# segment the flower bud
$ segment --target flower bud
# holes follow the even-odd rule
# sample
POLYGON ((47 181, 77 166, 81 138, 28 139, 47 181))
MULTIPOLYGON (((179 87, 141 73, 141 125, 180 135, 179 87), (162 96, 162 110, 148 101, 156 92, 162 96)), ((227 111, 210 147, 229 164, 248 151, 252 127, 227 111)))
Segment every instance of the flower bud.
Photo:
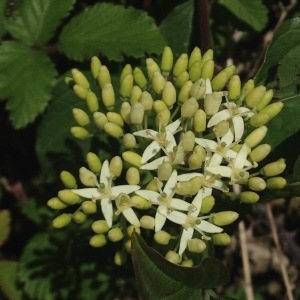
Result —
POLYGON ((258 113, 253 115, 254 116, 250 117, 250 125, 254 127, 260 127, 264 125, 268 122, 270 121, 271 117, 269 114, 261 111, 261 112, 258 113))
POLYGON ((200 78, 201 74, 201 61, 197 60, 199 61, 195 61, 189 68, 189 77, 192 82, 194 82, 198 80, 200 78))
POLYGON ((103 247, 107 242, 107 240, 105 236, 106 235, 101 234, 97 234, 93 236, 92 236, 89 241, 90 246, 97 248, 103 247))
POLYGON ((91 69, 92 74, 95 80, 96 79, 97 79, 100 69, 101 65, 102 65, 101 62, 98 57, 94 56, 91 59, 90 69, 91 69))
POLYGON ((137 102, 139 102, 143 92, 142 90, 139 86, 135 85, 132 88, 129 100, 130 101, 130 105, 132 105, 137 102))
POLYGON ((102 234, 108 232, 109 228, 108 223, 107 224, 106 220, 97 220, 92 223, 91 227, 94 232, 98 234, 102 234))
POLYGON ((173 84, 169 81, 167 81, 163 89, 162 94, 162 100, 168 107, 172 107, 173 105, 176 101, 176 90, 173 84))
POLYGON ((268 89, 270 90, 267 90, 263 98, 257 106, 256 108, 258 112, 259 111, 260 111, 266 107, 271 101, 274 95, 274 93, 273 89, 268 89))
POLYGON ((236 66, 234 65, 231 65, 227 66, 222 70, 227 73, 228 78, 231 78, 233 75, 236 69, 236 66))
POLYGON ((123 144, 126 149, 130 149, 138 147, 137 146, 136 139, 134 135, 130 133, 126 133, 123 137, 123 144))
POLYGON ((196 176, 192 178, 188 181, 191 183, 191 187, 189 193, 189 195, 194 196, 192 195, 196 195, 202 186, 204 181, 204 178, 201 176, 196 176))
POLYGON ((146 91, 143 91, 141 95, 139 101, 143 106, 144 107, 144 111, 147 112, 152 110, 153 104, 154 102, 152 97, 150 93, 146 91))
POLYGON ((218 226, 223 226, 228 225, 232 223, 238 218, 239 214, 233 211, 224 211, 213 214, 212 223, 218 226))
POLYGON ((283 102, 279 101, 268 105, 264 108, 262 109, 260 113, 265 113, 269 114, 271 120, 273 118, 280 113, 283 107, 283 102))
POLYGON ((75 211, 72 215, 72 218, 75 223, 80 224, 84 223, 85 222, 87 218, 86 214, 82 213, 84 212, 79 211, 75 211))
POLYGON ((191 194, 190 193, 192 187, 192 183, 189 181, 181 181, 177 183, 176 188, 176 194, 183 196, 187 196, 191 194))
POLYGON ((189 73, 186 71, 182 72, 177 76, 179 77, 176 77, 174 84, 177 88, 182 88, 182 87, 189 79, 189 73))
POLYGON ((241 93, 241 81, 239 76, 237 75, 235 75, 230 78, 228 88, 228 96, 229 100, 236 100, 240 99, 241 93))
POLYGON ((76 83, 73 87, 73 90, 76 96, 79 98, 83 100, 85 100, 88 94, 89 90, 77 84, 76 83))
POLYGON ((192 170, 201 168, 203 161, 203 160, 202 156, 195 152, 194 152, 189 156, 188 161, 188 165, 191 170, 192 168, 192 170))
POLYGON ((220 122, 213 127, 213 131, 216 137, 220 137, 219 138, 224 136, 228 133, 230 126, 229 122, 226 120, 224 120, 220 122))
POLYGON ((130 115, 130 120, 131 124, 135 125, 139 125, 142 124, 144 116, 144 107, 141 103, 137 102, 136 104, 135 102, 131 108, 130 115))
POLYGON ((89 116, 88 116, 86 112, 81 109, 75 108, 72 109, 73 116, 78 125, 83 126, 87 126, 90 122, 89 116))
POLYGON ((161 61, 161 68, 162 72, 167 74, 172 70, 173 64, 173 53, 171 48, 167 46, 166 46, 163 51, 161 61))
POLYGON ((171 236, 168 232, 161 230, 156 232, 155 231, 154 238, 155 242, 162 245, 167 245, 169 243, 171 236))
POLYGON ((72 135, 76 138, 82 140, 86 139, 92 136, 89 132, 89 131, 82 127, 78 126, 72 126, 70 130, 72 135))
POLYGON ((162 183, 159 179, 158 181, 158 178, 154 178, 147 184, 146 189, 149 190, 158 192, 162 187, 163 184, 162 183))
POLYGON ((204 198, 203 197, 202 204, 200 211, 201 214, 207 214, 211 211, 215 204, 215 198, 211 195, 209 195, 204 198))
POLYGON ((132 75, 132 66, 130 64, 126 64, 122 70, 120 76, 120 84, 121 86, 122 82, 127 75, 130 74, 132 75))
POLYGON ((144 215, 140 220, 141 227, 145 229, 154 230, 155 224, 155 220, 152 216, 144 215))
POLYGON ((72 69, 71 72, 73 78, 75 83, 81 86, 86 89, 89 89, 90 87, 90 85, 87 79, 83 73, 76 69, 72 69))
POLYGON ((98 99, 95 93, 91 91, 90 90, 87 94, 86 99, 86 101, 89 111, 93 113, 99 110, 99 104, 98 99))
POLYGON ((180 256, 177 252, 170 250, 169 250, 165 256, 166 260, 167 260, 172 263, 175 264, 179 264, 181 260, 180 256))
POLYGON ((114 258, 114 262, 117 266, 121 266, 125 264, 127 260, 127 256, 126 252, 125 252, 121 250, 120 250, 116 252, 114 258))
POLYGON ((132 232, 137 232, 135 233, 139 234, 141 233, 140 228, 133 225, 129 225, 127 228, 127 232, 128 236, 130 236, 134 233, 132 232))
POLYGON ((120 114, 125 122, 128 124, 132 123, 131 122, 130 117, 131 109, 131 105, 127 102, 123 102, 121 105, 120 114))
POLYGON ((159 180, 163 181, 167 181, 170 177, 172 173, 173 169, 171 163, 169 162, 164 162, 158 167, 157 172, 157 176, 159 180))
POLYGON ((266 87, 262 85, 255 87, 246 97, 245 99, 247 106, 251 108, 254 107, 255 107, 260 103, 264 96, 266 92, 266 87))
POLYGON ((286 167, 285 160, 282 158, 274 162, 270 163, 266 165, 261 169, 261 173, 265 176, 270 177, 276 176, 283 172, 284 171, 286 167))
MULTIPOLYGON (((135 68, 133 71, 133 77, 135 82, 141 89, 145 89, 147 85, 147 80, 143 72, 140 68, 136 67, 135 68)), ((158 69, 155 70, 159 70, 159 67, 158 69)), ((149 77, 149 72, 148 75, 149 77)))
POLYGON ((119 227, 115 227, 115 228, 110 229, 108 232, 107 236, 109 240, 113 242, 117 242, 121 240, 122 238, 123 240, 123 234, 120 228, 119 227))
POLYGON ((197 100, 193 97, 190 97, 189 99, 185 101, 181 107, 181 117, 184 118, 192 118, 195 114, 199 107, 198 104, 197 100))
POLYGON ((68 206, 57 197, 54 197, 52 198, 47 201, 47 205, 51 208, 55 210, 59 210, 63 209, 67 207, 68 206))
POLYGON ((86 154, 86 159, 89 169, 94 173, 99 173, 101 169, 102 164, 99 158, 95 153, 91 152, 90 152, 86 154))
POLYGON ((125 249, 127 253, 131 254, 131 239, 128 239, 128 240, 124 242, 124 249, 125 249))
MULTIPOLYGON (((157 63, 151 58, 147 58, 146 61, 146 66, 148 77, 151 81, 155 71, 161 72, 160 71, 160 69, 157 63)), ((144 88, 140 86, 142 89, 144 88)))
POLYGON ((259 200, 260 196, 256 193, 252 191, 243 191, 245 192, 241 192, 239 196, 241 203, 252 204, 256 203, 259 200))
POLYGON ((82 184, 88 187, 95 187, 97 183, 97 178, 95 174, 91 171, 84 167, 81 167, 79 170, 79 177, 82 184))
POLYGON ((80 197, 72 191, 68 189, 65 189, 58 192, 58 198, 63 202, 68 205, 73 205, 78 203, 80 199, 80 197))
POLYGON ((231 237, 226 233, 217 233, 212 236, 212 238, 213 244, 216 245, 221 246, 225 246, 229 245, 231 241, 231 237))
POLYGON ((200 78, 193 84, 190 90, 190 95, 195 98, 197 99, 195 100, 203 99, 206 91, 206 81, 204 79, 200 78))
POLYGON ((132 195, 130 202, 131 206, 135 207, 142 210, 147 210, 151 208, 152 204, 149 200, 145 199, 145 198, 138 195, 134 195, 133 197, 132 195))
POLYGON ((102 100, 104 105, 109 111, 113 110, 115 103, 115 95, 113 87, 111 83, 107 83, 103 85, 101 92, 102 100))
POLYGON ((190 91, 193 85, 192 81, 191 80, 187 80, 181 88, 178 94, 178 98, 177 100, 179 104, 183 104, 190 96, 190 91))
POLYGON ((256 191, 261 191, 265 189, 266 188, 266 184, 265 180, 260 177, 252 177, 248 179, 248 186, 251 190, 256 191))
POLYGON ((181 135, 181 144, 185 152, 188 152, 193 150, 194 149, 195 141, 195 135, 191 130, 187 131, 181 135))
POLYGON ((153 90, 159 95, 161 95, 166 82, 164 77, 163 76, 160 71, 154 71, 152 77, 151 81, 153 90))
POLYGON ((188 64, 188 55, 186 53, 182 53, 176 61, 174 65, 173 71, 173 75, 176 77, 178 77, 180 73, 181 73, 187 70, 188 64))
POLYGON ((107 118, 104 113, 100 112, 94 112, 93 116, 94 122, 97 128, 100 128, 98 129, 103 130, 104 126, 108 121, 107 118))
POLYGON ((168 110, 168 108, 166 104, 161 100, 156 100, 155 102, 154 100, 153 107, 154 112, 158 113, 164 110, 168 110))
POLYGON ((127 170, 126 175, 126 179, 129 185, 138 185, 140 182, 140 174, 138 169, 134 167, 131 167, 127 170))
POLYGON ((67 226, 71 222, 72 218, 70 214, 64 213, 63 213, 52 220, 52 226, 57 229, 60 229, 67 226))
POLYGON ((130 151, 126 151, 122 153, 122 158, 128 163, 138 168, 141 166, 141 161, 142 157, 138 154, 134 152, 130 151))
POLYGON ((106 84, 111 84, 111 77, 108 68, 106 66, 102 65, 99 70, 98 77, 97 76, 98 84, 102 90, 106 84))
POLYGON ((272 177, 267 179, 267 183, 266 184, 268 189, 282 189, 286 186, 287 182, 285 178, 281 177, 272 177))
POLYGON ((106 133, 115 138, 121 138, 119 137, 123 136, 123 130, 120 126, 116 124, 111 122, 107 122, 106 124, 105 122, 103 129, 106 133))
POLYGON ((268 129, 266 126, 262 126, 252 131, 245 139, 245 145, 246 143, 248 147, 252 148, 259 144, 262 141, 266 134, 268 129))
POLYGON ((223 92, 212 92, 214 93, 207 94, 204 99, 204 109, 205 113, 209 116, 211 116, 217 113, 219 109, 222 102, 222 100, 223 92))
POLYGON ((88 201, 84 201, 81 205, 81 208, 84 213, 87 214, 93 214, 97 212, 97 207, 96 203, 90 200, 86 200, 88 201))
POLYGON ((116 124, 120 126, 121 127, 125 126, 124 125, 124 122, 120 114, 119 114, 115 112, 109 112, 106 114, 107 118, 108 121, 116 124))
POLYGON ((158 128, 167 126, 169 123, 171 115, 171 112, 167 109, 165 110, 164 110, 158 113, 156 117, 155 123, 158 128))
POLYGON ((189 58, 188 65, 189 69, 193 64, 194 62, 199 61, 201 62, 202 57, 200 48, 196 47, 192 50, 192 51, 189 58))
POLYGON ((188 241, 187 246, 189 251, 193 253, 201 253, 206 249, 206 245, 205 242, 200 239, 196 238, 194 238, 189 240, 188 241))
POLYGON ((243 98, 244 100, 246 96, 254 89, 255 85, 255 84, 253 79, 250 79, 243 85, 241 95, 242 100, 243 98))
POLYGON ((111 160, 109 166, 110 171, 113 177, 115 178, 120 176, 122 172, 123 166, 123 162, 120 156, 114 156, 111 160))
POLYGON ((204 79, 208 79, 211 80, 213 76, 214 72, 214 66, 215 68, 214 61, 211 59, 207 61, 203 64, 201 71, 201 75, 200 77, 204 79))
POLYGON ((182 261, 181 264, 182 267, 193 267, 194 265, 193 260, 191 259, 186 259, 182 261))
POLYGON ((208 60, 212 60, 214 55, 214 54, 212 49, 209 49, 203 54, 201 62, 202 64, 202 68, 203 66, 208 60))
POLYGON ((227 82, 228 78, 228 77, 227 73, 223 70, 222 70, 212 79, 211 84, 214 91, 221 91, 225 86, 227 82))
POLYGON ((76 181, 75 177, 69 172, 67 171, 62 171, 60 174, 60 178, 63 184, 66 188, 71 189, 76 188, 76 181))
POLYGON ((205 131, 206 127, 206 114, 204 110, 200 109, 198 109, 195 114, 193 118, 193 127, 195 131, 197 133, 205 131))
POLYGON ((271 151, 271 146, 268 144, 263 144, 258 146, 254 149, 253 149, 249 155, 250 159, 254 162, 259 162, 266 158, 271 151))

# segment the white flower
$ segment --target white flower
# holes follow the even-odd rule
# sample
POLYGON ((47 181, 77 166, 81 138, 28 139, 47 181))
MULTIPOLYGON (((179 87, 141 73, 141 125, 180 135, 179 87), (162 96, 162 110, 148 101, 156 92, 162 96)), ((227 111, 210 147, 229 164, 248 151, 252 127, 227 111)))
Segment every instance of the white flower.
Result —
POLYGON ((101 200, 100 205, 101 203, 101 209, 105 219, 110 227, 112 226, 113 212, 112 200, 115 200, 120 193, 124 193, 129 194, 138 190, 141 187, 137 185, 128 185, 112 186, 112 181, 113 177, 111 173, 110 174, 109 163, 107 159, 103 164, 101 169, 100 178, 100 184, 96 183, 96 188, 73 189, 72 191, 76 194, 84 198, 99 200, 101 200))
POLYGON ((180 199, 174 198, 173 197, 176 192, 177 180, 177 172, 178 171, 174 170, 171 175, 169 179, 166 183, 163 189, 160 193, 154 191, 146 190, 142 190, 136 191, 136 194, 147 199, 151 201, 151 203, 158 206, 156 213, 155 220, 155 231, 161 230, 164 224, 169 213, 175 210, 180 210, 187 211, 191 204, 187 202, 180 199))
POLYGON ((244 122, 243 117, 247 117, 247 118, 251 117, 254 113, 249 109, 245 107, 240 107, 235 104, 237 103, 231 102, 227 102, 223 105, 228 109, 221 110, 211 117, 207 125, 208 129, 209 128, 217 124, 222 121, 227 120, 232 120, 233 128, 234 129, 235 141, 239 141, 241 138, 244 132, 244 122))
POLYGON ((203 238, 207 238, 204 232, 211 233, 218 233, 223 231, 223 229, 209 222, 204 220, 205 219, 211 216, 198 217, 202 204, 202 200, 207 196, 211 195, 212 189, 206 188, 201 188, 193 200, 191 204, 187 214, 177 211, 170 212, 167 216, 168 219, 174 223, 182 225, 184 229, 181 238, 178 252, 180 257, 185 250, 188 242, 192 237, 195 229, 197 231, 202 235, 203 238))
POLYGON ((162 149, 166 154, 170 153, 176 145, 176 141, 174 135, 177 131, 181 122, 178 118, 177 120, 170 124, 165 127, 161 128, 157 131, 150 129, 146 129, 138 131, 133 133, 134 135, 139 136, 153 140, 144 151, 142 156, 141 163, 144 164, 154 156, 162 149))

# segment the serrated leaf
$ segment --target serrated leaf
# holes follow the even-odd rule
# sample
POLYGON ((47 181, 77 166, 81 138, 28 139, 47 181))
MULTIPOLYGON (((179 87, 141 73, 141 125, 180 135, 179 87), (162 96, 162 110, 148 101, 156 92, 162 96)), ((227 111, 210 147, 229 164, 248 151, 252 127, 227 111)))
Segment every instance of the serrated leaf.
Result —
POLYGON ((62 18, 66 17, 69 11, 75 2, 75 0, 66 0, 62 1, 58 0, 23 0, 18 5, 17 12, 13 18, 8 18, 5 23, 6 28, 15 38, 20 40, 28 46, 42 46, 51 38, 60 22, 62 18))
POLYGON ((160 27, 162 33, 167 41, 169 46, 171 47, 174 54, 179 54, 187 52, 189 46, 192 30, 192 26, 194 10, 194 1, 190 0, 175 7, 168 15, 161 24, 160 27))
POLYGON ((0 261, 0 287, 3 292, 7 298, 8 299, 16 300, 20 300, 22 299, 21 294, 21 292, 17 289, 16 278, 18 263, 14 261, 8 261, 2 260, 4 261, 0 261))
POLYGON ((34 120, 45 108, 49 100, 53 82, 56 75, 56 71, 48 57, 42 52, 29 48, 21 43, 8 41, 10 42, 3 42, 0 47, 0 99, 7 99, 6 107, 10 112, 10 118, 15 128, 20 128, 25 126, 34 120))
POLYGON ((10 229, 11 217, 10 211, 6 209, 2 209, 4 210, 0 210, 0 247, 4 244, 8 237, 10 233, 10 229))
POLYGON ((137 233, 132 234, 132 245, 131 254, 138 286, 141 298, 145 300, 168 299, 188 299, 195 300, 199 299, 200 289, 209 289, 214 288, 229 281, 228 273, 222 262, 212 257, 207 257, 202 260, 199 266, 190 268, 176 265, 168 261, 152 248, 147 245, 137 233))
POLYGON ((225 6, 229 11, 235 15, 235 17, 242 21, 252 28, 256 31, 260 31, 266 26, 268 19, 268 11, 266 7, 261 0, 250 0, 252 1, 246 0, 219 0, 219 4, 225 6))
POLYGON ((120 5, 115 5, 108 3, 101 3, 88 8, 84 11, 72 19, 64 28, 59 38, 58 48, 70 58, 81 61, 99 53, 107 57, 112 60, 121 61, 124 55, 136 57, 141 57, 148 53, 160 53, 165 45, 165 41, 160 32, 153 19, 144 12, 131 8, 126 8, 120 5))

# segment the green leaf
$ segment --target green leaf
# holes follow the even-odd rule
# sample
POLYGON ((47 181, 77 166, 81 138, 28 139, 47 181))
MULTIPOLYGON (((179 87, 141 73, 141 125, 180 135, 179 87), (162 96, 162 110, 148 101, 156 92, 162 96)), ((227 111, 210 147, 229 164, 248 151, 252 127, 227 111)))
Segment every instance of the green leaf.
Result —
POLYGON ((15 128, 20 128, 25 126, 36 118, 45 108, 50 98, 50 94, 56 71, 48 57, 43 53, 29 48, 17 42, 10 42, 3 42, 0 48, 0 99, 7 99, 7 108, 10 112, 10 118, 15 128))
POLYGON ((187 52, 189 46, 192 30, 192 26, 194 10, 194 1, 190 0, 175 7, 163 21, 160 26, 161 31, 167 41, 169 46, 171 47, 174 54, 179 54, 187 52))
POLYGON ((252 1, 246 0, 219 0, 219 4, 225 6, 229 11, 235 15, 235 17, 242 21, 252 28, 256 31, 260 31, 266 26, 268 19, 268 11, 266 7, 261 0, 250 0, 252 1))
POLYGON ((8 299, 18 300, 22 299, 20 291, 17 289, 16 278, 18 263, 13 261, 8 261, 2 260, 4 261, 0 261, 0 287, 1 289, 8 299))
POLYGON ((189 268, 180 266, 173 264, 165 259, 157 252, 146 244, 138 234, 134 233, 132 236, 132 249, 131 254, 138 286, 141 298, 146 300, 157 299, 171 300, 172 299, 189 299, 193 300, 199 299, 200 289, 209 289, 214 288, 229 281, 228 272, 222 262, 212 257, 207 257, 202 260, 199 266, 189 268))
POLYGON ((6 28, 15 38, 20 40, 28 46, 42 46, 51 38, 60 22, 62 18, 66 17, 69 11, 72 7, 75 1, 75 0, 54 1, 52 0, 24 0, 17 4, 19 5, 17 11, 14 17, 6 20, 5 25, 6 28))
POLYGON ((3 35, 4 35, 6 31, 3 25, 5 17, 6 12, 7 10, 6 5, 7 7, 7 2, 5 1, 0 1, 0 37, 1 39, 3 35))
POLYGON ((8 237, 10 233, 10 229, 11 217, 10 211, 6 209, 2 209, 4 210, 0 210, 0 247, 4 244, 8 237))
POLYGON ((84 11, 72 19, 64 28, 59 38, 59 49, 66 54, 69 58, 81 61, 99 53, 107 57, 112 60, 121 61, 124 55, 136 57, 143 57, 147 53, 160 53, 165 45, 165 42, 160 32, 153 19, 144 12, 131 8, 126 8, 120 5, 115 5, 108 3, 100 3, 88 8, 84 11))

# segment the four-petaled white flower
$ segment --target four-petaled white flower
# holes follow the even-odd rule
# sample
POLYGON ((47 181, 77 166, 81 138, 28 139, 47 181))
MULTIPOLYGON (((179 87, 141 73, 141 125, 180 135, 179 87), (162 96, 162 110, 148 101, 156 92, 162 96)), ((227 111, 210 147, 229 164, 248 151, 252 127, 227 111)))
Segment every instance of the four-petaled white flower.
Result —
POLYGON ((186 211, 190 208, 190 203, 180 199, 174 198, 173 197, 176 192, 177 180, 177 172, 178 171, 174 170, 171 175, 169 179, 166 183, 163 189, 160 193, 154 191, 148 190, 139 190, 134 193, 138 194, 138 195, 147 199, 151 201, 151 203, 158 206, 155 217, 155 231, 161 230, 167 218, 168 214, 175 210, 181 210, 186 211))
POLYGON ((185 250, 187 246, 188 240, 192 239, 193 233, 194 235, 194 230, 198 231, 205 239, 206 235, 203 233, 218 233, 223 231, 222 228, 204 220, 211 216, 200 217, 198 216, 201 209, 202 204, 202 200, 207 196, 211 195, 212 189, 206 188, 201 188, 191 203, 187 214, 182 213, 184 212, 174 211, 170 212, 166 217, 171 221, 175 223, 183 226, 183 231, 181 236, 179 248, 178 252, 180 257, 185 250))
POLYGON ((147 147, 144 151, 142 156, 141 163, 143 164, 145 163, 157 154, 160 150, 164 151, 167 156, 171 152, 176 145, 176 141, 174 135, 177 131, 180 125, 181 121, 182 120, 178 119, 165 127, 160 128, 158 132, 152 129, 146 129, 134 132, 133 135, 138 136, 153 140, 147 147))
POLYGON ((113 209, 112 200, 116 199, 120 193, 124 193, 129 194, 136 191, 140 189, 140 186, 136 185, 126 185, 112 186, 113 177, 110 171, 108 159, 103 164, 101 169, 100 178, 100 182, 96 184, 97 188, 91 188, 75 189, 71 190, 76 194, 84 198, 100 200, 101 209, 104 217, 107 222, 109 227, 113 226, 112 225, 113 215, 113 209))

